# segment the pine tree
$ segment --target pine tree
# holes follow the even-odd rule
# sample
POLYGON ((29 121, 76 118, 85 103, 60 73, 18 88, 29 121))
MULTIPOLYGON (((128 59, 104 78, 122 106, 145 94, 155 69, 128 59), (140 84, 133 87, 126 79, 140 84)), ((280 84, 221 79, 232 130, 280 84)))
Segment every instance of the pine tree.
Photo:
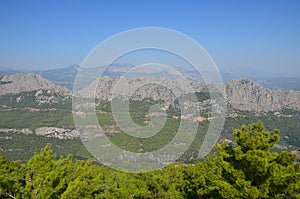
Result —
POLYGON ((222 169, 222 180, 216 181, 216 189, 222 198, 300 198, 300 181, 299 164, 296 164, 296 155, 288 152, 283 152, 280 154, 271 151, 271 150, 279 139, 279 131, 275 130, 271 132, 265 131, 263 124, 260 122, 247 126, 243 125, 241 128, 234 131, 234 139, 236 146, 232 144, 224 143, 217 145, 217 148, 222 169))

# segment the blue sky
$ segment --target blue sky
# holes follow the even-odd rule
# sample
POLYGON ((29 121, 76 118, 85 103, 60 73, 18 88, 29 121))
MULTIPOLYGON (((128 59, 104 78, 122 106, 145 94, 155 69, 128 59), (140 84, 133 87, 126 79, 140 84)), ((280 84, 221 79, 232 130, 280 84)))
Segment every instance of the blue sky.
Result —
POLYGON ((221 70, 262 72, 285 76, 300 76, 300 1, 294 0, 267 0, 257 1, 253 0, 219 1, 160 1, 156 0, 150 1, 108 1, 104 0, 98 1, 61 1, 57 0, 47 1, 30 1, 0 0, 0 68, 29 69, 41 69, 63 67, 73 64, 80 64, 90 51, 98 44, 112 35, 128 29, 151 26, 169 28, 179 31, 191 37, 201 44, 208 52, 221 70))

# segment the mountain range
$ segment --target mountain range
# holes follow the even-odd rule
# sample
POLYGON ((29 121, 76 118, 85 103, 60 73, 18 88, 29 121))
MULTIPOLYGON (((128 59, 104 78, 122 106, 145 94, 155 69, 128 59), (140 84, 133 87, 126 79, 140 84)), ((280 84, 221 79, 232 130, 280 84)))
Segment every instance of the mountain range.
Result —
MULTIPOLYGON (((226 101, 229 108, 245 111, 264 112, 287 109, 300 110, 300 90, 272 90, 264 87, 257 83, 245 78, 238 78, 230 81, 225 84, 226 96, 226 101)), ((17 73, 9 76, 0 76, 0 96, 11 94, 16 94, 24 92, 38 91, 43 90, 49 93, 55 93, 61 96, 71 96, 72 92, 68 89, 62 86, 56 84, 44 78, 40 75, 31 73, 26 74, 22 73, 17 73)), ((178 89, 176 91, 167 89, 162 86, 151 84, 142 87, 137 90, 132 97, 135 100, 139 101, 150 98, 157 100, 176 100, 175 94, 181 93, 180 88, 190 86, 196 93, 208 93, 208 87, 204 83, 191 81, 175 80, 165 78, 163 81, 169 87, 178 89)), ((91 93, 90 89, 94 89, 97 82, 96 98, 103 100, 111 100, 112 96, 112 90, 120 79, 120 77, 111 78, 111 77, 106 76, 98 79, 85 88, 75 93, 84 97, 91 93)), ((130 79, 126 79, 129 86, 136 88, 138 84, 146 84, 150 82, 162 82, 161 77, 137 77, 130 79)), ((124 86, 119 92, 120 95, 127 95, 127 88, 124 86)), ((59 80, 58 76, 55 77, 59 80)))
MULTIPOLYGON (((121 76, 104 76, 95 80, 82 89, 75 92, 37 74, 31 73, 16 73, 9 75, 0 75, 0 151, 8 157, 15 160, 23 160, 32 155, 34 150, 47 144, 52 146, 59 155, 66 155, 71 153, 80 158, 90 157, 76 133, 73 112, 80 117, 85 115, 76 109, 72 111, 72 96, 83 98, 91 98, 95 94, 97 99, 88 102, 96 103, 96 113, 98 120, 107 136, 124 149, 133 149, 138 151, 149 142, 151 147, 158 147, 162 140, 170 139, 181 121, 188 121, 199 122, 199 135, 188 154, 197 154, 201 136, 214 116, 211 111, 213 106, 218 112, 223 110, 210 96, 209 89, 216 92, 221 85, 207 85, 202 82, 154 76, 125 77, 121 76), (116 95, 128 100, 131 95, 130 108, 130 115, 135 123, 143 125, 149 124, 150 118, 149 112, 154 104, 160 104, 162 109, 167 113, 167 122, 159 136, 153 140, 133 141, 131 137, 125 137, 116 124, 110 103, 114 90, 116 95), (178 110, 176 99, 185 99, 183 107, 193 111, 196 106, 200 109, 201 116, 189 114, 192 112, 178 110), (193 91, 197 99, 190 98, 189 91, 193 91), (132 87, 136 92, 131 92, 132 87)), ((245 78, 235 78, 223 85, 226 92, 226 101, 227 108, 225 124, 219 140, 232 140, 231 134, 232 130, 246 124, 262 121, 268 130, 281 129, 281 142, 276 146, 276 150, 285 149, 292 151, 300 147, 299 125, 300 111, 300 90, 279 90, 269 89, 257 83, 245 78)), ((124 73, 116 68, 111 73, 124 73)), ((188 155, 182 160, 190 160, 190 156, 188 155)), ((152 116, 161 112, 159 108, 152 116)), ((85 108, 85 104, 80 104, 80 108, 85 108)), ((57 81, 59 75, 57 71, 57 81)))

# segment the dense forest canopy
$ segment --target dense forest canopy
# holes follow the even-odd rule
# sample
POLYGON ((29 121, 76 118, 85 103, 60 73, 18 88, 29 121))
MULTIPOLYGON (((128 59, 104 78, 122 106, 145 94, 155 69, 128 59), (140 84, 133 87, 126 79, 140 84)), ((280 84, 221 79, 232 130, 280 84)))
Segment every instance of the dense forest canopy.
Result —
POLYGON ((34 198, 38 199, 53 198, 246 198, 300 198, 300 165, 296 161, 296 155, 285 151, 278 153, 272 150, 279 139, 279 131, 275 130, 270 132, 266 131, 262 122, 246 126, 244 125, 239 129, 234 130, 234 143, 225 142, 216 145, 216 153, 207 156, 205 160, 192 165, 170 165, 160 170, 140 173, 126 173, 95 164, 90 160, 77 160, 70 155, 66 157, 57 157, 51 152, 51 147, 47 146, 37 153, 27 162, 11 161, 0 155, 0 198, 34 198))

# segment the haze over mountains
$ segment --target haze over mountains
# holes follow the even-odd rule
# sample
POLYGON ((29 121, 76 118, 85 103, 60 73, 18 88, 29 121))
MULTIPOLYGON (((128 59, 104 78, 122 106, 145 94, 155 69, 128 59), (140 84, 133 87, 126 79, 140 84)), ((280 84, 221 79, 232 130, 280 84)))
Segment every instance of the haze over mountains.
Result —
MULTIPOLYGON (((220 70, 224 82, 227 82, 233 79, 240 78, 247 78, 253 81, 258 83, 263 86, 270 89, 281 89, 285 90, 292 89, 300 90, 300 77, 297 76, 291 77, 284 76, 280 77, 280 76, 268 73, 262 73, 259 71, 250 72, 245 71, 229 70, 220 70)), ((34 70, 30 71, 16 70, 5 68, 0 69, 0 74, 5 75, 9 75, 17 73, 33 73, 38 74, 47 79, 55 83, 66 87, 72 90, 74 81, 80 66, 75 64, 67 67, 53 69, 43 70, 34 70)), ((135 65, 128 64, 114 64, 106 70, 104 75, 106 75, 110 77, 114 77, 123 75, 135 65)), ((195 75, 194 71, 190 71, 183 68, 177 67, 176 70, 184 74, 189 80, 194 80, 199 78, 195 75)), ((98 68, 91 68, 95 75, 100 74, 99 70, 101 70, 105 67, 100 67, 98 68)))

